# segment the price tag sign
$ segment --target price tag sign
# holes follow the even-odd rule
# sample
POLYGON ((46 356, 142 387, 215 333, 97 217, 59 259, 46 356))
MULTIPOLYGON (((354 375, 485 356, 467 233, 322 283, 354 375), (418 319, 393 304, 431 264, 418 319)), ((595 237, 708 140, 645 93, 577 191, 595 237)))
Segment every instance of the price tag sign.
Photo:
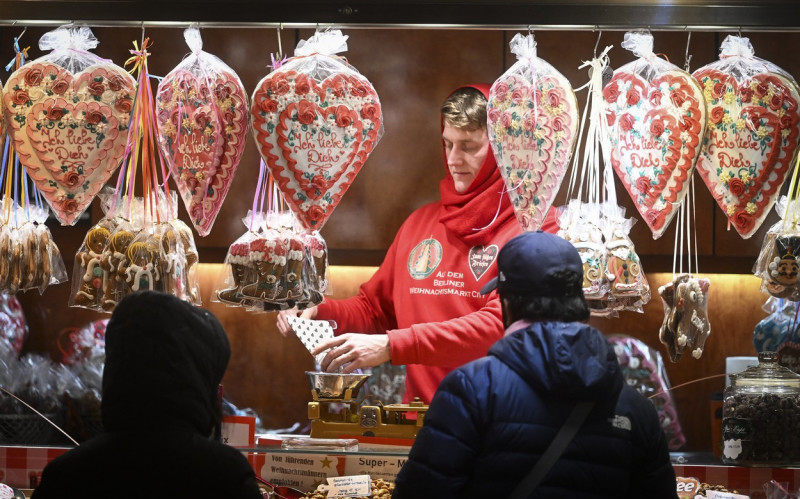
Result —
POLYGON ((725 492, 714 491, 708 490, 710 491, 706 491, 706 495, 707 499, 750 499, 750 496, 744 495, 725 492))
POLYGON ((371 494, 371 480, 369 475, 352 475, 354 476, 332 477, 327 478, 329 486, 327 498, 337 497, 369 497, 371 494))

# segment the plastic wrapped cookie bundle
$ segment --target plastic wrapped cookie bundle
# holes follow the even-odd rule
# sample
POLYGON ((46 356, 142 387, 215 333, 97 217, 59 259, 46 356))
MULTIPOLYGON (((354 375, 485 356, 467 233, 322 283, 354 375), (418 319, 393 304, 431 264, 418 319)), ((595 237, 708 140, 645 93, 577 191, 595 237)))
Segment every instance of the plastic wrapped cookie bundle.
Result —
POLYGON ((611 335, 606 338, 613 347, 627 384, 649 399, 654 405, 659 415, 659 419, 667 439, 669 450, 674 451, 681 449, 686 444, 686 439, 682 431, 675 405, 670 389, 670 384, 662 357, 659 352, 637 339, 622 335, 611 335))
POLYGON ((0 241, 0 290, 11 293, 36 289, 41 293, 49 286, 67 281, 68 276, 59 249, 53 240, 49 228, 45 225, 48 215, 48 210, 40 206, 29 206, 22 208, 10 197, 5 197, 0 203, 0 241))
POLYGON ((697 278, 689 274, 679 274, 672 281, 660 287, 658 291, 663 303, 665 316, 659 332, 659 339, 667 348, 672 362, 678 362, 687 348, 695 359, 699 359, 702 355, 706 340, 711 332, 711 327, 708 317, 708 293, 710 286, 710 280, 703 278, 697 278))
POLYGON ((769 297, 761 308, 770 314, 763 319, 754 327, 753 336, 753 345, 758 353, 769 351, 776 352, 787 341, 797 342, 797 321, 798 303, 781 298, 769 297))
POLYGON ((248 99, 243 85, 236 73, 216 56, 202 50, 203 43, 198 28, 188 28, 183 35, 192 52, 159 83, 156 99, 159 144, 193 225, 201 237, 208 235, 231 185, 243 152, 248 131, 249 115, 248 99))
POLYGON ((580 253, 584 266, 584 293, 590 306, 592 315, 605 317, 614 316, 624 310, 642 312, 642 307, 650 300, 650 288, 629 233, 636 219, 626 219, 624 208, 609 204, 572 202, 564 208, 559 216, 560 235, 572 243, 580 253))
POLYGON ((296 306, 301 309, 321 303, 323 294, 326 290, 327 248, 324 240, 316 231, 308 232, 300 228, 293 214, 289 212, 263 214, 251 212, 242 220, 249 229, 231 245, 224 261, 228 270, 225 280, 216 292, 217 299, 229 305, 242 306, 255 311, 270 311, 286 309, 296 306))
POLYGON ((775 204, 776 212, 783 218, 771 227, 765 236, 761 251, 753 269, 753 273, 762 279, 761 290, 772 296, 796 301, 800 301, 800 286, 798 286, 798 270, 800 266, 798 259, 800 255, 800 227, 797 223, 800 219, 800 203, 795 199, 790 199, 783 195, 775 204))
POLYGON ((152 290, 164 291, 197 305, 201 304, 197 271, 198 255, 191 229, 177 217, 177 200, 173 194, 170 204, 163 197, 158 205, 158 221, 149 220, 144 215, 150 213, 144 208, 142 199, 136 198, 129 204, 125 203, 108 209, 106 217, 90 228, 76 254, 72 281, 73 285, 69 305, 101 311, 111 312, 122 298, 133 291, 152 290))

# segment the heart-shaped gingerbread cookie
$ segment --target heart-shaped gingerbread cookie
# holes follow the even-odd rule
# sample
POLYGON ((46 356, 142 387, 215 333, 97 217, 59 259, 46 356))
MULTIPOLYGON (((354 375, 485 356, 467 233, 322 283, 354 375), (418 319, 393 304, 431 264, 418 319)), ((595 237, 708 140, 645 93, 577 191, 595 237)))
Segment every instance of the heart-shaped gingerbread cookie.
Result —
POLYGON ((50 62, 33 62, 15 71, 6 83, 3 101, 9 120, 9 131, 20 160, 53 210, 56 217, 63 225, 73 225, 119 165, 125 151, 127 132, 135 90, 135 82, 129 74, 116 65, 102 63, 91 66, 76 74, 50 62))
POLYGON ((178 69, 169 73, 159 85, 157 93, 157 118, 159 126, 159 142, 193 225, 201 237, 209 234, 229 189, 243 152, 246 139, 248 119, 246 94, 243 85, 234 73, 220 70, 212 74, 196 75, 189 70, 178 69))
POLYGON ((693 74, 703 87, 708 113, 708 128, 703 141, 702 152, 697 164, 697 169, 716 201, 738 233, 744 238, 749 238, 761 225, 775 202, 794 160, 800 138, 800 116, 798 109, 799 93, 796 84, 780 74, 767 72, 752 75, 740 81, 731 73, 712 68, 702 68, 693 74))
POLYGON ((379 139, 382 117, 378 96, 369 81, 357 74, 333 73, 319 82, 306 74, 289 69, 288 63, 261 80, 253 95, 251 109, 255 139, 260 152, 290 207, 307 230, 319 230, 333 211, 363 165, 379 139))
POLYGON ((632 72, 618 70, 603 90, 606 119, 604 125, 610 152, 611 165, 656 239, 661 236, 676 213, 688 190, 690 178, 700 153, 700 146, 705 128, 705 108, 701 89, 691 75, 678 69, 662 72, 649 81, 632 72))
POLYGON ((575 144, 578 126, 578 114, 576 97, 567 79, 560 75, 553 74, 537 78, 534 84, 519 74, 509 74, 498 79, 492 86, 487 106, 489 138, 519 223, 526 230, 538 230, 555 198, 567 169, 575 144))

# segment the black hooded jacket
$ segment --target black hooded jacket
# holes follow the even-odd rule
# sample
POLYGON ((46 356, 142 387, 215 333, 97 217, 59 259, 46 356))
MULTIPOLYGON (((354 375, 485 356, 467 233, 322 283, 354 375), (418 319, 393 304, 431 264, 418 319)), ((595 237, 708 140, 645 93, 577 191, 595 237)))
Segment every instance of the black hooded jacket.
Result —
POLYGON ((160 497, 181 498, 260 498, 253 470, 242 453, 211 438, 221 418, 218 406, 218 387, 227 366, 230 355, 230 346, 221 324, 212 314, 167 294, 145 291, 127 296, 116 308, 106 329, 106 362, 103 379, 102 413, 105 432, 51 462, 44 470, 41 484, 32 496, 37 499, 88 497, 94 498, 160 497))

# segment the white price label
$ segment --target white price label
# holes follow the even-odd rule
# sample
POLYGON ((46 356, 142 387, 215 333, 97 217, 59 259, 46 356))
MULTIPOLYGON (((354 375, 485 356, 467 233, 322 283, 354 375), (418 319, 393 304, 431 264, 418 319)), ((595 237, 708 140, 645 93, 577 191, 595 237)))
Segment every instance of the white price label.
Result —
POLYGON ((351 475, 353 476, 333 477, 329 477, 328 480, 329 487, 327 497, 360 497, 371 496, 371 480, 369 475, 351 475))

